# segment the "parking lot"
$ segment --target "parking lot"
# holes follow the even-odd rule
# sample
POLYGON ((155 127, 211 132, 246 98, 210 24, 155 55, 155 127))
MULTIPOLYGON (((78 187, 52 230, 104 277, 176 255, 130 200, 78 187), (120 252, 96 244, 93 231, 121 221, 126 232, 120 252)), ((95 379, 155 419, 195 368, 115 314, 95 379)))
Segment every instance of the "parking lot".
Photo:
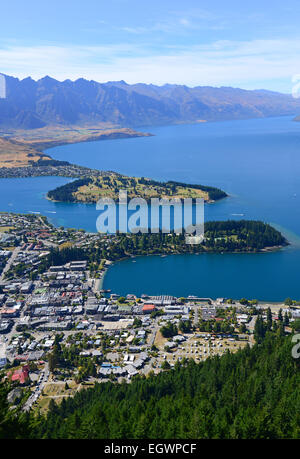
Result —
POLYGON ((183 341, 173 348, 169 350, 166 350, 166 345, 171 342, 167 339, 160 336, 155 344, 158 344, 159 354, 156 360, 156 366, 160 367, 163 362, 167 361, 172 367, 177 360, 181 360, 185 358, 192 358, 195 362, 199 362, 215 355, 221 355, 228 351, 235 352, 240 348, 246 347, 247 341, 243 340, 243 341, 230 337, 213 336, 207 333, 200 333, 198 334, 184 335, 185 341, 183 341))

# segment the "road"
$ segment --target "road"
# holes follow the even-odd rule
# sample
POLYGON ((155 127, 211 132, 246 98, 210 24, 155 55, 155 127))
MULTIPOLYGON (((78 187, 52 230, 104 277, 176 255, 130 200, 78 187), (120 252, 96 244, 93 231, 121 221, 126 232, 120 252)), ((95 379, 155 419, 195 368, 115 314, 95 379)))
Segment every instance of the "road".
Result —
POLYGON ((194 309, 194 325, 197 326, 199 322, 199 306, 195 306, 194 309))
POLYGON ((152 334, 149 339, 148 345, 150 348, 151 350, 152 344, 153 346, 155 340, 156 334, 159 328, 158 321, 156 318, 154 326, 152 333, 152 334))
POLYGON ((249 330, 252 332, 254 331, 255 324, 257 319, 257 316, 253 316, 251 320, 248 325, 249 330))
POLYGON ((49 373, 48 363, 45 363, 45 366, 42 373, 41 374, 36 387, 35 388, 33 392, 24 405, 23 410, 28 412, 31 408, 34 402, 36 402, 38 398, 39 398, 44 387, 48 380, 50 372, 49 373))
POLYGON ((7 262, 5 267, 4 268, 0 277, 0 283, 4 281, 4 277, 5 273, 9 270, 12 264, 15 260, 21 249, 21 247, 20 246, 15 248, 11 256, 7 262))

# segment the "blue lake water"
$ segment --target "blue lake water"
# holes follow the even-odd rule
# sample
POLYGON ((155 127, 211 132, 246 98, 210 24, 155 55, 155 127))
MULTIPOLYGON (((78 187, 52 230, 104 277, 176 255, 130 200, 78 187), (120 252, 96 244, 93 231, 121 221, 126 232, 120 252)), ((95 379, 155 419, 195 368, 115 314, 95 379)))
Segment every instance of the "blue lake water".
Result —
MULTIPOLYGON (((216 186, 225 190, 231 197, 205 207, 205 220, 242 219, 259 219, 270 223, 281 229, 293 244, 288 248, 275 253, 261 254, 238 254, 156 257, 143 257, 115 264, 108 272, 103 286, 121 294, 134 293, 189 295, 238 297, 246 296, 263 300, 281 300, 288 296, 300 298, 299 274, 300 254, 300 123, 293 122, 291 117, 273 118, 148 128, 143 130, 153 133, 153 137, 136 138, 83 143, 58 147, 48 150, 53 158, 68 161, 85 166, 106 170, 113 170, 129 175, 144 176, 159 180, 174 180, 216 186)), ((40 212, 48 217, 57 226, 83 228, 89 231, 96 231, 95 225, 98 214, 94 205, 54 203, 45 199, 45 192, 71 180, 59 177, 45 177, 24 179, 4 179, 0 181, 0 210, 19 212, 40 212)))

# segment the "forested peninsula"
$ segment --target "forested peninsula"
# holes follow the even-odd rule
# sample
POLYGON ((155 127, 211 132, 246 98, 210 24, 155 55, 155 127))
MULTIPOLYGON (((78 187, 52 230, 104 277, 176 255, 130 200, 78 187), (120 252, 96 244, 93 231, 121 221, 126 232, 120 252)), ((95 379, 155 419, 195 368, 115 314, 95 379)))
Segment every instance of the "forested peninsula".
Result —
POLYGON ((111 239, 111 243, 105 248, 101 248, 101 253, 95 253, 95 257, 105 258, 112 261, 116 261, 130 256, 151 255, 189 254, 206 253, 221 253, 230 252, 243 253, 260 252, 279 249, 289 244, 281 233, 270 225, 259 221, 253 221, 241 220, 239 221, 230 220, 226 221, 213 221, 205 223, 205 229, 204 240, 198 244, 186 244, 185 233, 179 234, 172 232, 168 234, 162 232, 155 234, 143 233, 145 234, 118 234, 111 239))

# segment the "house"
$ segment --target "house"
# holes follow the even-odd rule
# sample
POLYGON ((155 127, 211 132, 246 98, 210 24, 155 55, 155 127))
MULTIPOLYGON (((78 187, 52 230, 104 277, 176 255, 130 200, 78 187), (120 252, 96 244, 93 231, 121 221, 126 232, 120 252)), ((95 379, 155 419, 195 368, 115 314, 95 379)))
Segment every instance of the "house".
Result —
POLYGON ((186 340, 186 338, 182 335, 177 335, 173 337, 173 341, 182 342, 186 340))
POLYGON ((137 338, 141 338, 141 339, 145 338, 146 334, 145 330, 140 330, 139 332, 138 330, 137 337, 137 338))
POLYGON ((128 376, 129 378, 138 374, 138 372, 134 366, 132 365, 128 365, 123 368, 125 369, 128 374, 128 376))
POLYGON ((22 389, 20 388, 14 388, 12 391, 11 390, 7 396, 7 400, 9 404, 14 404, 18 403, 21 399, 22 395, 22 389))
POLYGON ((30 352, 28 356, 28 360, 31 361, 35 361, 40 360, 44 357, 45 353, 43 350, 39 350, 31 352, 30 352))
POLYGON ((92 350, 92 351, 91 353, 93 357, 97 357, 99 358, 103 355, 101 351, 97 350, 92 350))
POLYGON ((18 311, 17 310, 13 308, 9 309, 8 308, 6 309, 2 309, 1 312, 1 316, 3 319, 6 318, 12 318, 17 317, 18 313, 18 311))
POLYGON ((156 308, 154 304, 144 304, 142 308, 143 315, 144 314, 149 314, 154 311, 155 311, 156 308))
POLYGON ((54 339, 47 339, 45 342, 43 347, 46 348, 50 349, 54 344, 54 339))
POLYGON ((173 342, 166 342, 165 344, 165 348, 166 347, 170 349, 172 349, 176 347, 177 345, 177 343, 173 342))
POLYGON ((20 293, 25 294, 26 294, 30 293, 33 287, 33 283, 31 282, 27 282, 25 283, 21 286, 20 293))
POLYGON ((17 370, 11 374, 11 373, 9 374, 12 382, 17 381, 21 384, 25 384, 27 382, 29 375, 29 367, 28 365, 24 365, 21 369, 17 370))
POLYGON ((138 347, 136 346, 130 346, 128 350, 130 351, 128 352, 134 353, 138 353, 142 350, 138 347))

